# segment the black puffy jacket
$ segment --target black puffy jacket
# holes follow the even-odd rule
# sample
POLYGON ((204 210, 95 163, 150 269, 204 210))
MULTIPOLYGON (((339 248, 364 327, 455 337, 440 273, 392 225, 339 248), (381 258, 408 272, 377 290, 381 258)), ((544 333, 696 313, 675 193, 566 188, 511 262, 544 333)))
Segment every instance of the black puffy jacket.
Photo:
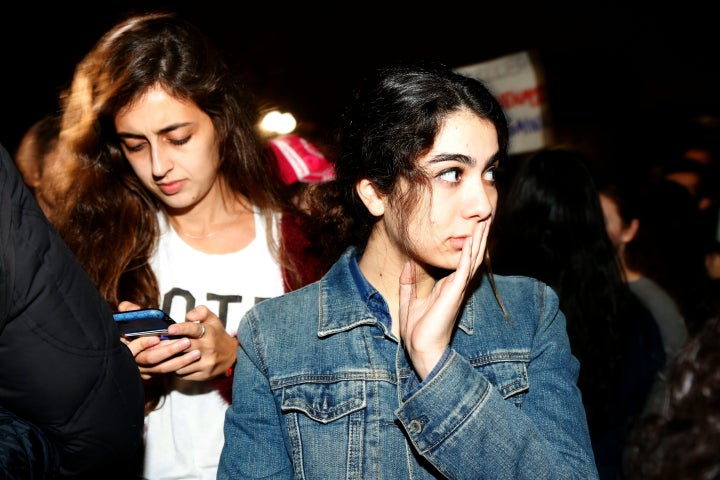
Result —
POLYGON ((0 411, 0 433, 12 432, 16 441, 5 435, 0 445, 0 474, 4 478, 119 478, 137 460, 142 444, 144 396, 141 378, 130 350, 122 344, 109 307, 42 212, 4 147, 0 146, 0 411))

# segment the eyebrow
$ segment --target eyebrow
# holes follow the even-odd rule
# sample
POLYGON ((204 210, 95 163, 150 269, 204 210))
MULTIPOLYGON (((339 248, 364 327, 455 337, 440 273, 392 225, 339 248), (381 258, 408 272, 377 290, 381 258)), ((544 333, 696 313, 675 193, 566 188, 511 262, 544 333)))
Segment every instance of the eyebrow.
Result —
MULTIPOLYGON (((457 153, 441 153, 434 156, 428 160, 428 165, 449 161, 454 161, 471 166, 475 166, 477 163, 475 159, 466 155, 457 153)), ((499 161, 499 152, 497 152, 488 158, 484 165, 486 167, 499 161)))
MULTIPOLYGON (((187 126, 191 124, 191 122, 184 122, 182 123, 172 124, 161 129, 153 133, 162 135, 187 126)), ((122 138, 142 139, 146 136, 127 132, 118 132, 117 135, 122 138)))
POLYGON ((476 161, 472 158, 462 154, 456 153, 442 153, 435 155, 428 160, 428 164, 432 164, 450 161, 454 161, 462 163, 468 165, 475 165, 476 161))

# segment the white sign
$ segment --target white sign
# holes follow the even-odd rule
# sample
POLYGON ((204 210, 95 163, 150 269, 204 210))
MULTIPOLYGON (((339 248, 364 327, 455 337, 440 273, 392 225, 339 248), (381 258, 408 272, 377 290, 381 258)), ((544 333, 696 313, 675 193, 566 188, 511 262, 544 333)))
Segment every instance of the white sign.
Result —
POLYGON ((535 66, 529 53, 525 51, 505 56, 489 61, 465 66, 455 69, 458 73, 478 79, 484 82, 502 105, 509 123, 510 137, 509 154, 518 154, 539 149, 547 145, 551 133, 545 120, 547 107, 545 101, 544 86, 542 80, 542 71, 535 66))

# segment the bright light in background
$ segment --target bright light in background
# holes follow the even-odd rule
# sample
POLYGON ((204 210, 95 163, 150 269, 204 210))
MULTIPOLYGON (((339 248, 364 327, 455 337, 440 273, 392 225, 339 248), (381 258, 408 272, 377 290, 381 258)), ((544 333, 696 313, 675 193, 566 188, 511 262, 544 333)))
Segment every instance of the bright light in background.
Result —
POLYGON ((268 133, 279 134, 289 134, 296 128, 297 123, 293 115, 289 113, 282 113, 278 111, 269 111, 263 118, 260 123, 261 129, 268 133))

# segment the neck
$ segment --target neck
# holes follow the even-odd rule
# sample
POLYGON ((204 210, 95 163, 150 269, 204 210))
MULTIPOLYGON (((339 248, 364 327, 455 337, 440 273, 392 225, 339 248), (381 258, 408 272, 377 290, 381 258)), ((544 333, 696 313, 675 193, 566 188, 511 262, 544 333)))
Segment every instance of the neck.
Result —
MULTIPOLYGON (((369 239, 359 263, 360 270, 372 286, 378 290, 387 303, 393 321, 392 326, 393 332, 398 334, 397 328, 398 323, 400 274, 409 258, 399 251, 389 240, 385 234, 379 234, 374 230, 369 239)), ((424 297, 428 295, 435 283, 435 279, 425 270, 417 264, 416 269, 416 291, 418 297, 424 297)))
POLYGON ((643 277, 643 275, 639 272, 631 269, 625 268, 624 270, 624 274, 626 282, 630 282, 635 281, 643 277))
POLYGON ((241 220, 239 216, 234 219, 214 227, 209 226, 204 228, 205 233, 198 234, 194 234, 187 232, 179 227, 177 223, 173 223, 173 227, 178 234, 185 237, 196 240, 200 240, 210 238, 223 233, 236 224, 241 220))
POLYGON ((625 282, 631 282, 637 280, 643 276, 641 273, 628 267, 624 259, 624 250, 622 247, 618 252, 620 267, 625 280, 625 282))
POLYGON ((189 209, 176 210, 167 208, 165 212, 174 230, 183 237, 196 240, 208 239, 225 233, 244 220, 248 215, 252 215, 253 208, 241 199, 233 201, 224 200, 211 206, 207 201, 196 205, 189 209))

